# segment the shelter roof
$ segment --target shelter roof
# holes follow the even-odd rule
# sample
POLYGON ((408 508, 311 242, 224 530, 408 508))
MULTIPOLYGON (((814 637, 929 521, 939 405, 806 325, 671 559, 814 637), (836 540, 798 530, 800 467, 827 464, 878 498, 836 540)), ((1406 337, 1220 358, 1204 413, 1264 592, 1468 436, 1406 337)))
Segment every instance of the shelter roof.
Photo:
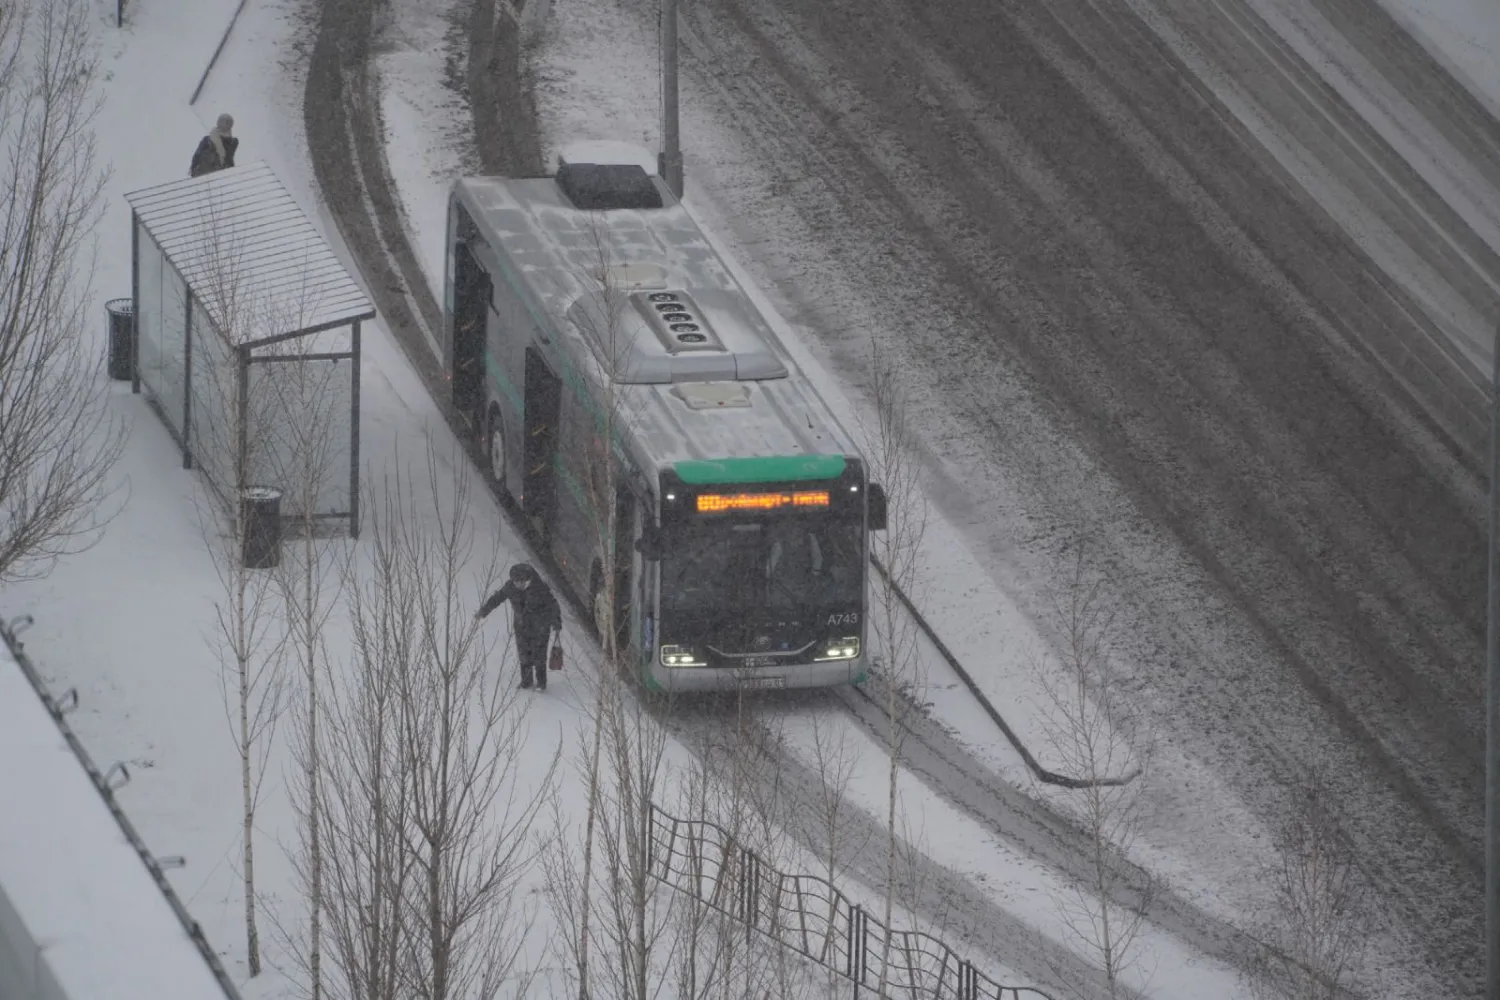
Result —
POLYGON ((220 331, 233 345, 244 346, 328 329, 375 317, 370 299, 271 169, 261 161, 135 191, 124 196, 140 221, 220 331))

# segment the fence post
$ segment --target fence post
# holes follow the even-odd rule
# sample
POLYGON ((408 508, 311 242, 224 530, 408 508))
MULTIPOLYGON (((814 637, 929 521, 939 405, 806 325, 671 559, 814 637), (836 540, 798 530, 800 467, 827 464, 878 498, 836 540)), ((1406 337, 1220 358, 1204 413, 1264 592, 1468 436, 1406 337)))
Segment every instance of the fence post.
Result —
POLYGON ((854 905, 850 910, 849 941, 848 952, 854 1000, 858 1000, 861 986, 866 976, 867 918, 862 906, 854 905))

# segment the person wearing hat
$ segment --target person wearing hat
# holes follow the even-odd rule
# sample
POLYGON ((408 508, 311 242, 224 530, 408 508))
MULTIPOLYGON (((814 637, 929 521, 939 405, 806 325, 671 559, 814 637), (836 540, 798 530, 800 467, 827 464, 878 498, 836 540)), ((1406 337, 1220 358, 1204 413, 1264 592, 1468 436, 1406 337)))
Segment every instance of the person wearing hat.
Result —
POLYGON ((522 676, 520 688, 531 688, 534 682, 537 690, 545 691, 547 684, 547 656, 549 639, 556 635, 560 637, 561 625, 560 607, 551 590, 531 565, 523 562, 510 567, 508 582, 483 602, 475 616, 476 622, 507 601, 512 602, 514 623, 513 629, 522 676))
POLYGON ((190 177, 197 177, 222 169, 234 166, 234 158, 239 139, 232 137, 233 119, 229 114, 220 114, 214 127, 200 142, 192 158, 190 166, 190 177))

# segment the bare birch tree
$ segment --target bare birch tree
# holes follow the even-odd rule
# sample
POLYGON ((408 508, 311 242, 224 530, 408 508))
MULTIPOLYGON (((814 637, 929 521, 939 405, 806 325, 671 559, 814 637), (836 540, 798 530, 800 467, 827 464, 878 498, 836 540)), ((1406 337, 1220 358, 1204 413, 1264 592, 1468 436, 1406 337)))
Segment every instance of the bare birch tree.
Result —
MULTIPOLYGON (((872 533, 872 550, 876 565, 869 622, 883 658, 880 676, 887 730, 886 884, 882 902, 882 923, 891 928, 900 878, 900 838, 898 833, 899 779, 908 712, 925 697, 927 678, 920 654, 918 625, 907 611, 902 594, 915 601, 920 558, 928 514, 906 395, 897 366, 872 343, 868 390, 874 417, 865 428, 872 481, 879 481, 886 489, 888 508, 887 529, 872 533)), ((882 948, 879 991, 882 996, 888 987, 892 943, 888 936, 882 948)))
MULTIPOLYGON (((241 792, 240 874, 243 896, 248 971, 258 976, 262 966, 256 864, 256 820, 264 776, 285 704, 284 660, 287 642, 287 624, 273 572, 247 564, 246 553, 251 525, 237 502, 255 482, 254 472, 273 447, 270 428, 250 401, 241 369, 243 350, 238 344, 269 322, 272 307, 242 266, 241 246, 228 227, 220 224, 218 204, 208 195, 197 207, 205 240, 194 331, 192 395, 194 411, 191 450, 209 488, 194 495, 200 527, 223 594, 215 600, 215 628, 207 638, 220 662, 225 708, 239 763, 241 792)), ((189 306, 185 299, 166 303, 180 312, 189 306)))
POLYGON ((499 578, 497 552, 478 553, 473 531, 470 471, 461 451, 443 458, 428 451, 428 487, 432 495, 430 518, 403 517, 396 521, 407 574, 420 583, 414 623, 419 643, 411 672, 402 678, 400 732, 411 780, 410 838, 414 878, 409 909, 415 926, 407 951, 411 994, 423 1000, 463 1000, 494 996, 517 971, 526 914, 516 911, 518 883, 538 857, 532 829, 556 769, 559 749, 528 745, 524 715, 507 672, 494 668, 469 602, 476 574, 487 589, 499 578), (445 464, 451 471, 446 483, 440 469, 445 464))
POLYGON ((807 808, 785 776, 782 763, 787 753, 783 717, 759 711, 762 701, 754 691, 735 692, 732 725, 714 727, 712 738, 697 756, 705 802, 697 810, 726 831, 739 856, 729 859, 738 871, 720 872, 720 886, 734 902, 719 909, 720 917, 709 940, 718 974, 715 989, 706 994, 728 1000, 758 1000, 766 995, 790 999, 821 994, 822 978, 812 964, 787 945, 798 940, 802 928, 798 905, 786 890, 785 876, 798 871, 793 817, 807 808))
MULTIPOLYGON (((323 743, 318 732, 322 702, 321 687, 327 667, 324 629, 336 608, 348 554, 338 550, 349 545, 328 518, 338 508, 332 497, 347 496, 340 488, 349 480, 349 457, 351 361, 305 357, 342 344, 326 343, 343 334, 330 332, 287 340, 258 351, 249 385, 258 419, 271 438, 259 473, 282 493, 283 523, 291 539, 283 547, 276 577, 287 616, 289 649, 297 665, 299 724, 294 731, 293 752, 298 775, 293 787, 302 805, 299 810, 307 925, 308 991, 311 1000, 320 1000, 322 992, 321 958, 323 897, 322 830, 319 756, 323 743)), ((305 326, 317 303, 307 294, 293 294, 280 301, 274 329, 295 331, 305 326)))
MULTIPOLYGON (((808 843, 815 846, 820 868, 819 875, 831 886, 837 886, 845 868, 845 861, 865 848, 869 838, 857 835, 851 827, 849 814, 853 808, 848 799, 849 788, 859 764, 857 748, 851 744, 849 732, 837 721, 814 714, 811 724, 813 762, 819 779, 813 800, 793 816, 808 843)), ((830 990, 839 982, 835 965, 837 940, 829 933, 820 943, 818 961, 827 968, 827 983, 830 990)), ((830 930, 838 924, 837 900, 830 892, 823 916, 830 930)))
POLYGON ((1276 837, 1280 859, 1263 873, 1274 894, 1274 907, 1261 928, 1264 944, 1249 978, 1252 991, 1260 1000, 1338 1000, 1355 995, 1372 928, 1368 907, 1370 900, 1354 864, 1355 852, 1340 828, 1332 791, 1316 772, 1296 788, 1292 808, 1276 837))
MULTIPOLYGON (((413 853, 410 849, 412 784, 411 759, 401 743, 401 697, 404 678, 414 673, 418 639, 412 624, 418 620, 419 582, 408 574, 398 532, 403 507, 399 487, 390 485, 367 506, 367 565, 347 564, 352 578, 345 593, 353 639, 350 661, 344 671, 331 671, 321 690, 326 705, 319 737, 317 794, 324 840, 318 857, 328 961, 319 954, 319 976, 329 1000, 405 1000, 409 993, 405 956, 411 930, 407 903, 413 880, 413 853)), ((293 951, 304 975, 310 979, 311 949, 297 944, 293 951)), ((309 884, 311 859, 294 855, 300 881, 309 884)))
POLYGON ((278 596, 266 571, 248 568, 241 558, 244 530, 236 517, 227 533, 215 520, 203 519, 204 530, 223 595, 215 601, 215 627, 206 638, 218 654, 226 718, 235 744, 241 793, 240 876, 243 897, 247 966, 250 976, 260 975, 261 961, 255 842, 256 820, 264 778, 284 704, 284 662, 286 631, 278 596))
POLYGON ((264 777, 284 705, 284 662, 286 633, 278 596, 266 572, 246 567, 241 559, 243 527, 224 532, 205 531, 223 594, 215 603, 215 627, 207 638, 219 656, 226 717, 235 743, 241 793, 240 874, 243 897, 248 972, 253 978, 262 971, 256 878, 255 829, 264 777))
MULTIPOLYGON (((1083 878, 1070 894, 1057 901, 1060 916, 1078 948, 1093 958, 1112 997, 1131 995, 1120 979, 1124 973, 1141 965, 1138 944, 1151 906, 1161 889, 1158 877, 1127 859, 1143 824, 1142 778, 1152 752, 1152 736, 1121 697, 1119 676, 1109 648, 1112 616, 1104 600, 1106 579, 1091 574, 1080 542, 1073 572, 1055 608, 1060 646, 1055 663, 1042 657, 1035 671, 1045 696, 1042 717, 1048 743, 1065 773, 1079 781, 1075 803, 1088 846, 1083 878)), ((1093 993, 1080 984, 1065 984, 1087 996, 1093 993)))
MULTIPOLYGON (((524 995, 531 978, 520 949, 532 916, 517 894, 522 879, 539 857, 534 824, 555 768, 555 751, 529 743, 524 714, 473 617, 472 594, 497 580, 497 553, 479 551, 474 534, 469 466, 460 450, 444 456, 428 450, 424 483, 395 470, 386 478, 383 495, 369 505, 373 555, 345 590, 355 635, 353 662, 340 675, 327 668, 318 696, 323 709, 316 766, 325 933, 330 950, 319 958, 325 994, 336 997, 473 1000, 524 995)), ((304 979, 312 973, 312 947, 304 935, 294 952, 304 979)), ((311 846, 304 838, 296 862, 304 887, 310 884, 311 846)))
POLYGON ((125 445, 125 426, 109 413, 107 383, 101 382, 103 354, 86 333, 93 271, 93 240, 105 174, 97 159, 93 123, 99 107, 97 60, 89 36, 90 11, 85 5, 17 0, 0 8, 0 154, 5 158, 0 184, 0 340, 0 583, 45 576, 58 558, 90 546, 113 512, 104 508, 114 491, 110 474, 125 445))

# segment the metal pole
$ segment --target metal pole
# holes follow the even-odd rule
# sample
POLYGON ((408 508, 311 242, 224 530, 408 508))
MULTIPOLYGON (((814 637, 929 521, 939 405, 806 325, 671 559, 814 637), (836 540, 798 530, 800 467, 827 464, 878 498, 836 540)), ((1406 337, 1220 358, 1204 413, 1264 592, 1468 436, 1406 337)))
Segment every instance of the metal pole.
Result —
POLYGON ((658 171, 670 190, 680 199, 684 190, 683 162, 679 142, 678 61, 677 0, 661 0, 660 33, 662 88, 662 150, 659 155, 658 171))
POLYGON ((1487 1000, 1500 1000, 1500 323, 1497 323, 1492 372, 1491 405, 1489 544, 1489 603, 1487 628, 1486 749, 1485 870, 1487 958, 1487 1000))

